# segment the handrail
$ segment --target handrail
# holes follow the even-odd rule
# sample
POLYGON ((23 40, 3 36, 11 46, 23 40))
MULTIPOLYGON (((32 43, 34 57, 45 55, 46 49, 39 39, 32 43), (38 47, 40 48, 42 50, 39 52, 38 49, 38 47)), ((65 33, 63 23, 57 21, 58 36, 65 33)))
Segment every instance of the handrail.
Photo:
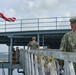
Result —
MULTIPOLYGON (((10 62, 9 59, 10 58, 10 54, 12 54, 13 52, 12 53, 11 52, 0 52, 0 62, 10 62)), ((11 61, 12 62, 12 61, 11 61)))
POLYGON ((9 55, 8 57, 9 53, 7 52, 0 52, 0 62, 8 62, 8 59, 9 55))
POLYGON ((76 63, 76 53, 72 52, 61 52, 61 51, 57 49, 58 50, 54 49, 51 49, 47 50, 49 49, 43 50, 22 50, 24 49, 20 50, 20 63, 22 64, 24 72, 27 74, 29 73, 30 74, 32 70, 33 75, 37 75, 35 74, 39 75, 37 74, 40 73, 40 75, 45 75, 47 73, 51 73, 53 75, 60 75, 61 72, 62 74, 63 75, 75 75, 74 67, 73 66, 73 62, 76 63), (64 72, 60 71, 60 67, 59 69, 58 65, 59 67, 59 63, 58 58, 60 60, 64 60, 64 72), (31 68, 33 69, 30 69, 31 68))
POLYGON ((76 53, 74 52, 61 52, 58 48, 56 52, 56 49, 48 49, 50 50, 46 49, 48 50, 38 50, 40 51, 36 50, 21 50, 25 52, 24 53, 26 52, 31 53, 38 55, 40 55, 45 54, 43 55, 49 57, 52 56, 53 58, 65 60, 73 62, 76 62, 76 53))
POLYGON ((14 22, 0 21, 0 32, 8 32, 21 31, 29 31, 42 30, 53 30, 66 29, 70 29, 69 21, 70 17, 53 17, 49 18, 39 18, 25 19, 18 19, 14 22), (14 27, 14 31, 13 29, 14 27), (66 27, 65 28, 65 26, 66 26, 66 27))

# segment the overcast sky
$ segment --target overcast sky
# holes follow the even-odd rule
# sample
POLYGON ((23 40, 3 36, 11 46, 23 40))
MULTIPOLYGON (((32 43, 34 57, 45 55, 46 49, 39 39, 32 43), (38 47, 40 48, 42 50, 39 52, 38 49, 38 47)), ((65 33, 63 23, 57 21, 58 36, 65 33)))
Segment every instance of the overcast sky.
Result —
POLYGON ((32 18, 47 17, 57 17, 72 16, 76 16, 76 10, 75 12, 76 8, 76 0, 5 0, 7 1, 3 0, 0 0, 0 12, 1 12, 7 16, 8 17, 14 16, 18 19, 32 18))
MULTIPOLYGON (((5 16, 9 17, 13 17, 13 16, 17 18, 17 19, 21 19, 34 18, 39 18, 54 17, 63 17, 76 16, 76 0, 0 0, 0 12, 4 14, 5 16)), ((4 48, 1 44, 0 48, 4 49, 4 48)))

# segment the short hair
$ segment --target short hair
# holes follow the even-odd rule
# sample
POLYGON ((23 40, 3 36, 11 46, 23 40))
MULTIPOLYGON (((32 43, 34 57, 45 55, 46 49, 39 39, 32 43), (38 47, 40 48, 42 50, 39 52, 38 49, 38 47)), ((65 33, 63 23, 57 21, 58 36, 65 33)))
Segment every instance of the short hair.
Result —
POLYGON ((32 40, 36 40, 36 37, 34 36, 33 35, 32 40))
POLYGON ((74 17, 69 20, 71 24, 72 23, 76 23, 76 17, 74 17))

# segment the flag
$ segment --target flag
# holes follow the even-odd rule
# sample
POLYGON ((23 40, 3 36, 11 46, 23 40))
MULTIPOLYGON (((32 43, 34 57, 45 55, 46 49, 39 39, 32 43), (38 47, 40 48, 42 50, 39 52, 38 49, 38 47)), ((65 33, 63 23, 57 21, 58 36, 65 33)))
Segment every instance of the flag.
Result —
POLYGON ((14 17, 8 18, 6 17, 1 13, 0 12, 0 17, 6 21, 11 22, 13 22, 17 19, 14 17))

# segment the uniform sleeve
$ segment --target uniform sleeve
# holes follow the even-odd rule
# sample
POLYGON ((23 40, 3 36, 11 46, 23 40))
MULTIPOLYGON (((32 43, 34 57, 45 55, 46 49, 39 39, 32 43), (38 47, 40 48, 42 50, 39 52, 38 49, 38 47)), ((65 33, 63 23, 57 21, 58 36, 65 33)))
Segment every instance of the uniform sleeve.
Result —
POLYGON ((37 41, 37 47, 39 51, 39 43, 37 41))
POLYGON ((39 47, 39 43, 38 46, 38 51, 40 48, 39 47))
POLYGON ((30 41, 28 44, 28 48, 26 49, 29 49, 30 45, 30 41))
POLYGON ((67 37, 68 38, 66 34, 62 37, 60 47, 61 52, 62 51, 66 51, 67 49, 68 41, 67 37))

